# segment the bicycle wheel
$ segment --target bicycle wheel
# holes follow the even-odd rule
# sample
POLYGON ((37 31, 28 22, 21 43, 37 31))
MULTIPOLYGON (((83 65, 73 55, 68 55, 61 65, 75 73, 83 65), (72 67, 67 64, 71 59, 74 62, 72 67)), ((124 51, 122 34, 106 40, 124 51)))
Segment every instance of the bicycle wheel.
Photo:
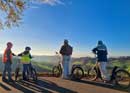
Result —
POLYGON ((35 69, 33 68, 32 67, 32 72, 31 70, 33 80, 36 81, 37 81, 37 73, 35 69))
POLYGON ((92 81, 96 79, 97 78, 97 74, 96 67, 93 67, 89 69, 88 72, 87 79, 88 79, 92 81))
POLYGON ((52 70, 52 73, 54 77, 60 77, 62 73, 62 71, 57 67, 59 66, 54 66, 52 70))
POLYGON ((127 71, 123 70, 118 70, 115 74, 116 85, 122 88, 126 88, 130 87, 130 75, 127 71))
POLYGON ((72 73, 72 77, 71 78, 75 80, 81 80, 84 76, 84 72, 82 68, 80 67, 75 67, 74 69, 73 67, 72 73))

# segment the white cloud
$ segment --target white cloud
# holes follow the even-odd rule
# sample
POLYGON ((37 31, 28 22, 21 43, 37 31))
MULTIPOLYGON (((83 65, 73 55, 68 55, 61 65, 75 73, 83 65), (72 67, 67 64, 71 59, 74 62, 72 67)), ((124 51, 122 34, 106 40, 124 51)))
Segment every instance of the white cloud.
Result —
POLYGON ((47 4, 52 6, 57 5, 64 5, 63 1, 59 0, 32 0, 32 3, 37 4, 47 4))
POLYGON ((42 3, 48 4, 53 6, 54 5, 61 4, 59 5, 64 5, 64 3, 60 0, 41 0, 44 2, 42 3))

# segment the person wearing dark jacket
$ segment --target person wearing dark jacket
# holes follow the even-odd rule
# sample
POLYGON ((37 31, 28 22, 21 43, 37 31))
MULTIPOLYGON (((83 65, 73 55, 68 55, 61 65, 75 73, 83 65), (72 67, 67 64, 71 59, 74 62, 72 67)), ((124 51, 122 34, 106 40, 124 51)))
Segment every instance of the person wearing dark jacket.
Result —
POLYGON ((97 47, 95 47, 92 51, 96 56, 97 54, 97 65, 99 66, 101 73, 102 77, 106 82, 109 78, 108 73, 107 74, 107 70, 106 66, 107 68, 107 63, 108 59, 107 56, 108 54, 106 45, 105 44, 104 45, 102 41, 98 41, 98 43, 97 47))
POLYGON ((2 59, 4 64, 4 68, 2 76, 2 80, 4 81, 8 80, 6 78, 6 70, 8 73, 8 78, 9 82, 13 82, 13 80, 11 76, 11 67, 12 61, 12 57, 16 55, 13 53, 12 53, 11 49, 13 46, 14 45, 10 42, 7 43, 7 48, 5 50, 3 55, 3 59, 2 59))
POLYGON ((62 59, 63 71, 62 78, 67 79, 68 79, 70 74, 71 74, 71 57, 73 50, 73 49, 69 44, 68 40, 64 40, 64 45, 61 47, 60 52, 61 56, 62 54, 62 59))
POLYGON ((23 74, 22 72, 23 76, 23 80, 28 80, 28 77, 27 79, 26 74, 28 74, 28 69, 30 69, 31 64, 30 64, 32 57, 30 53, 31 48, 30 47, 26 47, 24 52, 23 52, 17 55, 20 56, 21 56, 21 62, 23 65, 23 74))

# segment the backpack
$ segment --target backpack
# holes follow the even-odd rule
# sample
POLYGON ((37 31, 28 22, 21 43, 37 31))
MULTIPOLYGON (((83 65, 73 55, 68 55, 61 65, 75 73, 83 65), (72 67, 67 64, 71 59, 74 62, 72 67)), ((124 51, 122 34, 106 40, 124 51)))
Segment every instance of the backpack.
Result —
POLYGON ((72 55, 73 48, 71 46, 67 46, 66 49, 66 55, 72 55))
POLYGON ((61 50, 60 51, 61 54, 64 55, 72 55, 73 49, 72 47, 68 45, 69 46, 62 46, 61 50))

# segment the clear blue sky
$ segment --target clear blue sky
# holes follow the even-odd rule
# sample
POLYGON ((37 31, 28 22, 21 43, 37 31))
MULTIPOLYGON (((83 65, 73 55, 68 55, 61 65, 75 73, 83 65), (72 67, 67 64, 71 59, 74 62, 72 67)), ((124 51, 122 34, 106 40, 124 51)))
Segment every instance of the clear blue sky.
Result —
POLYGON ((64 0, 63 3, 65 4, 54 5, 56 6, 45 5, 47 4, 40 5, 36 5, 33 7, 25 11, 24 15, 23 20, 24 23, 18 28, 8 29, 5 30, 0 32, 0 51, 2 52, 5 47, 6 41, 10 41, 14 43, 13 51, 17 53, 22 52, 27 45, 32 47, 32 54, 41 55, 53 55, 54 51, 58 51, 63 42, 64 39, 69 39, 70 43, 74 48, 74 55, 72 56, 88 56, 92 55, 91 51, 93 47, 95 47, 97 43, 98 40, 103 40, 106 45, 107 45, 110 57, 111 56, 117 56, 130 55, 130 0, 64 0))

